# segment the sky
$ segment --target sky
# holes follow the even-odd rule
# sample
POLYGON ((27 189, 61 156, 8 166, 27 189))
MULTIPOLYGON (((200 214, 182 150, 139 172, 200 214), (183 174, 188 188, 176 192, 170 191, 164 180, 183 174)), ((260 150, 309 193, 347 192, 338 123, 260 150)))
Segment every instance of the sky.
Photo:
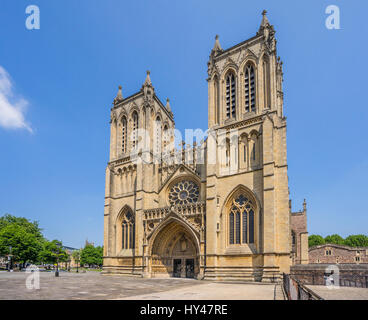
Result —
POLYGON ((325 235, 337 233, 345 237, 351 234, 367 234, 368 216, 365 201, 368 195, 367 92, 367 26, 368 2, 364 0, 272 1, 176 1, 52 0, 0 0, 0 215, 7 213, 38 221, 47 239, 60 239, 66 246, 82 247, 87 239, 98 245, 103 244, 103 226, 105 170, 109 155, 109 131, 110 109, 119 84, 125 97, 138 91, 144 82, 147 70, 151 70, 151 79, 157 95, 163 102, 169 97, 177 128, 183 132, 185 128, 207 128, 207 63, 216 33, 225 49, 255 35, 260 25, 262 9, 267 9, 269 21, 275 27, 279 55, 284 63, 284 108, 287 119, 288 174, 293 210, 301 210, 304 197, 307 201, 309 233, 325 235), (40 12, 40 30, 26 29, 26 8, 30 5, 38 5, 40 12), (325 11, 328 5, 337 5, 340 10, 340 29, 327 29, 325 23, 328 16, 325 11))

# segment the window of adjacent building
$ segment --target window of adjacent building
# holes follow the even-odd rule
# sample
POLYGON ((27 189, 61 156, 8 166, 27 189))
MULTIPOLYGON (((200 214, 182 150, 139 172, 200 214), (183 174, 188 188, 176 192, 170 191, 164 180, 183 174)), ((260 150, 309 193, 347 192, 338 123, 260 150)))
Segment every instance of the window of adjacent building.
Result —
POLYGON ((245 76, 244 80, 245 90, 245 111, 247 112, 251 112, 249 111, 255 112, 256 110, 256 92, 255 79, 255 75, 254 68, 252 64, 248 64, 245 68, 245 73, 244 71, 245 76))
POLYGON ((295 245, 296 243, 296 236, 294 231, 292 231, 292 245, 295 245))
POLYGON ((254 243, 254 230, 255 208, 253 202, 249 200, 246 196, 241 194, 233 200, 229 215, 229 244, 239 244, 254 243))
POLYGON ((360 257, 358 256, 356 256, 355 259, 356 262, 360 262, 360 257))
POLYGON ((326 250, 325 253, 326 256, 330 256, 332 254, 331 250, 326 250))
POLYGON ((235 77, 234 75, 231 71, 226 77, 226 117, 229 118, 235 118, 236 114, 236 88, 235 77))

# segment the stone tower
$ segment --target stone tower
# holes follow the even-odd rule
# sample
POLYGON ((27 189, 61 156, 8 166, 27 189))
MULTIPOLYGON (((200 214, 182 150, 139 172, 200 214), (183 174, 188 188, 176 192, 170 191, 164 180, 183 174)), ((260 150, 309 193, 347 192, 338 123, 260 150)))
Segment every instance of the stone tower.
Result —
POLYGON ((206 224, 206 278, 243 278, 269 280, 280 272, 288 272, 290 264, 290 222, 286 146, 286 119, 283 115, 282 63, 277 55, 275 33, 274 27, 270 24, 264 10, 260 28, 255 36, 226 50, 222 49, 217 35, 208 63, 208 126, 213 132, 213 138, 208 140, 206 224), (245 209, 249 204, 252 210, 245 209))

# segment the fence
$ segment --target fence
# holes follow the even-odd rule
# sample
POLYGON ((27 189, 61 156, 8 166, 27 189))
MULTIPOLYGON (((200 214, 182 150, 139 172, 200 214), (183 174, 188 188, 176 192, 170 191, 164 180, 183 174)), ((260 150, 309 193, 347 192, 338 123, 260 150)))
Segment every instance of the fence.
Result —
POLYGON ((340 286, 349 287, 368 288, 368 276, 360 275, 353 275, 348 277, 346 276, 340 276, 340 286))
POLYGON ((292 277, 288 274, 283 273, 283 287, 289 301, 290 300, 323 300, 323 298, 322 298, 311 290, 306 287, 297 280, 292 277))

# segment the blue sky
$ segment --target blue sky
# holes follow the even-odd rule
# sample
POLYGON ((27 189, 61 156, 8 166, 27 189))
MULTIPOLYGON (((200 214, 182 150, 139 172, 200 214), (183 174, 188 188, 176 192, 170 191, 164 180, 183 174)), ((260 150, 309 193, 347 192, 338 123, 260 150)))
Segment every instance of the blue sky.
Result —
POLYGON ((267 8, 269 21, 275 26, 279 54, 284 63, 285 112, 288 119, 287 142, 288 146, 289 182, 294 211, 301 209, 303 198, 307 199, 309 232, 325 235, 335 233, 345 236, 350 234, 367 233, 368 217, 366 206, 368 173, 366 78, 368 73, 366 54, 368 47, 366 39, 368 5, 366 1, 319 0, 306 2, 296 1, 214 1, 129 1, 65 0, 44 1, 2 0, 0 8, 0 66, 12 83, 0 82, 16 112, 9 119, 0 113, 0 214, 9 213, 38 221, 49 239, 61 239, 67 246, 82 247, 86 239, 102 245, 103 236, 104 174, 109 152, 109 112, 119 84, 123 85, 123 95, 127 96, 139 90, 149 68, 156 93, 163 102, 169 96, 178 129, 193 128, 207 129, 207 63, 215 35, 219 34, 222 47, 226 48, 255 35, 261 21, 261 11, 267 8), (41 30, 27 30, 25 26, 25 9, 30 4, 39 5, 41 18, 41 30), (340 6, 341 30, 328 30, 325 26, 325 8, 332 4, 340 6))

